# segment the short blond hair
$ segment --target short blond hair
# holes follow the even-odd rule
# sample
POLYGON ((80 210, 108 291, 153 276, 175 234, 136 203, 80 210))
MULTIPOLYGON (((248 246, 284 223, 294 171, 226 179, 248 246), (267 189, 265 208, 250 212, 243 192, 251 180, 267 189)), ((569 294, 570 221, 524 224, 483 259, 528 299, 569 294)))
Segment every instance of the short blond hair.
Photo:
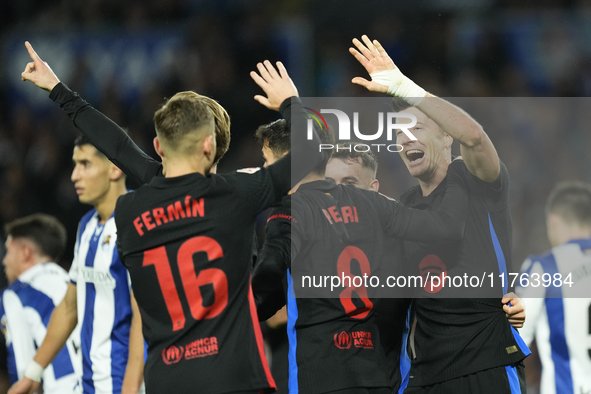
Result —
POLYGON ((230 124, 231 126, 230 118, 226 110, 215 100, 209 97, 194 93, 206 103, 213 115, 215 120, 216 149, 216 153, 213 165, 218 163, 228 150, 229 148, 231 136, 230 131, 230 124))
POLYGON ((198 131, 206 131, 208 126, 214 126, 214 117, 208 105, 202 98, 203 97, 192 91, 178 92, 166 102, 154 115, 154 123, 157 135, 163 144, 176 151, 182 148, 182 142, 188 137, 193 137, 194 133, 198 131))

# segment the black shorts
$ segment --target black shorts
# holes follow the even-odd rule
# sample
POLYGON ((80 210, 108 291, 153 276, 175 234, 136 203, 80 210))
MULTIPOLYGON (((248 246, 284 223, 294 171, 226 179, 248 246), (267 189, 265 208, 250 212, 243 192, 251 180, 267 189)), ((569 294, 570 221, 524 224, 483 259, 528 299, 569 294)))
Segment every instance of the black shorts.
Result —
POLYGON ((490 394, 526 394, 526 388, 525 373, 523 363, 519 363, 513 366, 505 366, 497 367, 475 373, 428 386, 412 387, 407 387, 403 394, 460 394, 467 393, 490 394))

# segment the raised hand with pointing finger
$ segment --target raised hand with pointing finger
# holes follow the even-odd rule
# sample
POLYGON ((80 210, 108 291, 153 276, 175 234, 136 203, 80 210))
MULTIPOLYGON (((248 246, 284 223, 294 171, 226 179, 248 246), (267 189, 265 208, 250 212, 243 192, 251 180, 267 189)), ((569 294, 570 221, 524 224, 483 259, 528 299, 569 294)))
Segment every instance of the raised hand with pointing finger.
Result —
POLYGON ((42 89, 50 92, 60 81, 51 69, 48 64, 41 59, 28 41, 24 43, 32 60, 26 65, 25 69, 21 75, 22 81, 30 81, 42 89))

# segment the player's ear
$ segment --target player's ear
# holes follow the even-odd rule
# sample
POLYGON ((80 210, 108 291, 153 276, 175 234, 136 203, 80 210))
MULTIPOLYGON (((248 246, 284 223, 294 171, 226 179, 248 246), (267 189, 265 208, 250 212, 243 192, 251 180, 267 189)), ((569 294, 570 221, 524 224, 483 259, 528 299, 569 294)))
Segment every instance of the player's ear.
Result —
POLYGON ((34 250, 32 246, 27 242, 22 242, 20 246, 20 250, 19 251, 22 257, 20 261, 27 263, 29 263, 34 260, 35 251, 34 250))
POLYGON ((110 172, 109 174, 110 180, 115 181, 119 180, 124 174, 123 173, 118 167, 113 164, 111 164, 110 172))
POLYGON ((447 148, 451 148, 451 146, 453 143, 453 139, 449 134, 445 133, 444 134, 444 147, 447 148))
POLYGON ((378 192, 379 188, 379 181, 376 179, 375 179, 371 182, 370 186, 370 190, 377 192, 378 192))
POLYGON ((162 150, 162 148, 159 140, 158 137, 155 137, 153 141, 154 146, 155 150, 160 157, 163 158, 164 158, 164 153, 162 150))
POLYGON ((214 159, 215 153, 215 140, 213 136, 209 135, 204 138, 204 139, 202 143, 202 150, 204 155, 208 158, 212 160, 214 159))
POLYGON ((552 247, 557 246, 565 242, 563 234, 565 229, 563 220, 559 215, 554 212, 550 212, 546 217, 547 235, 549 241, 552 247))

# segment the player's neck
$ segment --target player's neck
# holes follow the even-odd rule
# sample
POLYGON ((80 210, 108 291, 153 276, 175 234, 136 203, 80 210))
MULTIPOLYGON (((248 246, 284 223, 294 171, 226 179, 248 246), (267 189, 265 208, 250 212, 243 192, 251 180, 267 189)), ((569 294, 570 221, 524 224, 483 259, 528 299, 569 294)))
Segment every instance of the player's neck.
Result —
POLYGON ((560 230, 559 235, 560 239, 558 240, 557 245, 551 245, 555 246, 567 243, 571 241, 577 240, 590 239, 591 237, 591 228, 584 228, 576 226, 565 226, 560 230))
POLYGON ((53 260, 46 256, 38 256, 34 259, 36 260, 29 265, 27 267, 25 270, 26 271, 41 264, 44 264, 52 261, 53 260))
POLYGON ((53 261, 47 256, 42 256, 38 254, 34 254, 36 255, 26 261, 22 262, 19 267, 19 271, 17 274, 17 278, 20 278, 24 273, 37 266, 41 264, 47 263, 53 261))
POLYGON ((175 161, 167 160, 166 165, 166 173, 165 177, 168 178, 177 177, 195 173, 198 173, 202 175, 206 175, 209 174, 211 168, 211 164, 203 160, 179 160, 175 161))
POLYGON ((118 198, 122 195, 126 193, 125 183, 123 182, 117 183, 112 185, 105 196, 95 207, 99 215, 99 223, 104 224, 112 215, 115 209, 116 203, 118 198))
POLYGON ((438 166, 434 172, 425 175, 418 178, 420 187, 421 187, 422 195, 425 197, 431 194, 439 185, 445 178, 447 174, 447 165, 445 166, 438 166))
POLYGON ((295 193, 299 187, 303 184, 308 183, 315 181, 321 180, 325 180, 325 175, 321 175, 316 173, 311 172, 313 173, 310 173, 299 182, 291 189, 291 193, 295 193))

